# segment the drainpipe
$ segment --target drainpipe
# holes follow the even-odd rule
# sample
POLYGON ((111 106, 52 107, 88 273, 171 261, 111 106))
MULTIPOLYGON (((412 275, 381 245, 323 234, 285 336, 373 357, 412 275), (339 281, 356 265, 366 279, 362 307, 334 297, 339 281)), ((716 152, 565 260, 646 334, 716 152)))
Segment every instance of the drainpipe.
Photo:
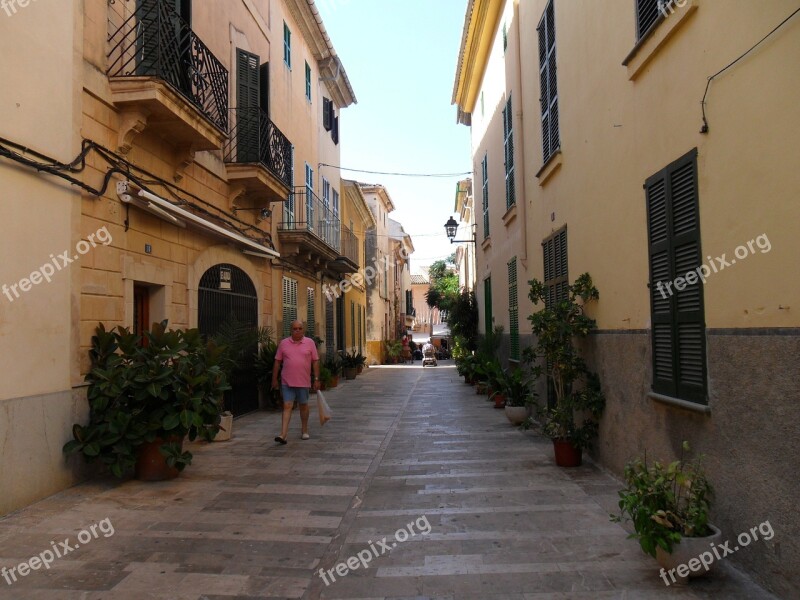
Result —
MULTIPOLYGON (((525 189, 526 182, 525 182, 524 169, 522 175, 515 181, 520 183, 520 189, 522 198, 522 202, 518 203, 519 218, 521 225, 521 250, 518 255, 518 257, 524 268, 528 271, 527 238, 527 204, 528 200, 526 196, 525 189)), ((521 55, 519 49, 519 45, 521 42, 521 34, 519 26, 519 3, 515 2, 515 13, 517 49, 516 55, 517 63, 517 76, 519 84, 519 88, 517 94, 520 100, 517 104, 519 112, 520 134, 524 134, 524 130, 522 92, 522 72, 521 55)), ((525 165, 524 151, 525 145, 524 135, 520 135, 522 143, 516 144, 518 151, 520 160, 517 164, 525 165)))

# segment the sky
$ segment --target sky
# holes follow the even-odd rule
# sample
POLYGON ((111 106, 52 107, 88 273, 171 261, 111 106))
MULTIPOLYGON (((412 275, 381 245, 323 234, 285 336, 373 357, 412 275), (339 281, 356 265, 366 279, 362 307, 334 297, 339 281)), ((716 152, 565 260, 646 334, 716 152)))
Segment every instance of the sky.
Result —
MULTIPOLYGON (((451 104, 453 86, 467 0, 315 0, 326 28, 347 73, 358 102, 340 112, 341 167, 374 171, 412 173, 465 173, 472 171, 469 127, 456 124, 456 107, 451 104)), ((412 272, 456 251, 445 235, 444 224, 454 212, 456 185, 459 180, 471 175, 448 177, 405 177, 360 173, 343 170, 342 177, 385 185, 396 207, 390 217, 400 222, 412 238, 415 250, 411 258, 412 272)), ((459 230, 459 239, 469 235, 467 228, 459 230)))

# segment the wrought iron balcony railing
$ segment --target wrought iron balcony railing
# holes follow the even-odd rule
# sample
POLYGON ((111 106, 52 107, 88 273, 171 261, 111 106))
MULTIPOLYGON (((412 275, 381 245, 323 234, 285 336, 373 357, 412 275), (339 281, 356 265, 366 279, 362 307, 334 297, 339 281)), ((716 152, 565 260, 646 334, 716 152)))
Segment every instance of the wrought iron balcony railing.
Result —
POLYGON ((292 145, 288 139, 259 107, 230 109, 231 129, 224 153, 225 162, 242 164, 259 163, 266 167, 288 188, 292 187, 291 159, 292 145))
POLYGON ((351 230, 347 227, 343 226, 342 230, 340 251, 340 255, 345 257, 352 261, 354 264, 359 265, 359 240, 351 230))
POLYGON ((338 254, 341 246, 341 222, 330 206, 324 204, 314 192, 306 187, 295 188, 284 206, 283 218, 279 226, 279 231, 306 231, 314 235, 325 243, 338 254))
MULTIPOLYGON (((107 75, 111 78, 122 77, 155 77, 161 79, 182 95, 223 132, 228 130, 228 71, 206 46, 168 2, 157 0, 138 0, 132 12, 120 14, 112 13, 109 22, 110 33, 107 75)), ((125 8, 130 3, 121 3, 125 8)))

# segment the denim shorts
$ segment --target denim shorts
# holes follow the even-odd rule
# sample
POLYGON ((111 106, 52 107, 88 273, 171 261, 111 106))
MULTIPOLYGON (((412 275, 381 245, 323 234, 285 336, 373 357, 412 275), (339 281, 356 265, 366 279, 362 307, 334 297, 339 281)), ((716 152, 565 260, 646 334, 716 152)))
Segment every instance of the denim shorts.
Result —
POLYGON ((302 387, 292 387, 282 384, 281 389, 283 401, 284 403, 295 402, 295 401, 302 405, 307 404, 309 400, 309 389, 302 387))

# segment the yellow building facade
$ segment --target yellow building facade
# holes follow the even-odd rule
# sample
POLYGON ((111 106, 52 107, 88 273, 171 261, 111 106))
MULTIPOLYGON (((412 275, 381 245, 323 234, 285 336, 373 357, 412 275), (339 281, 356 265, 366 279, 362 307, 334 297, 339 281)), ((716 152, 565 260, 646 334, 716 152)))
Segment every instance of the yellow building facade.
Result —
MULTIPOLYGON (((0 515, 60 490, 84 476, 82 465, 62 458, 61 447, 71 436, 72 423, 87 419, 83 376, 88 369, 91 337, 97 324, 128 326, 139 333, 165 318, 173 328, 196 327, 209 336, 231 318, 252 327, 267 326, 280 338, 288 317, 309 323, 309 335, 325 333, 322 286, 359 269, 359 241, 341 218, 339 171, 325 165, 339 165, 339 119, 341 110, 355 102, 353 90, 313 2, 306 0, 218 2, 139 0, 130 2, 67 3, 57 13, 36 2, 0 22, 0 40, 6 57, 18 55, 32 36, 47 41, 17 60, 2 59, 4 85, 0 98, 7 115, 1 128, 0 176, 12 202, 5 205, 2 275, 12 286, 2 310, 2 352, 0 404, 9 418, 0 420, 0 474, 9 493, 0 494, 0 515)), ((254 380, 226 400, 237 415, 260 407, 254 380)))
MULTIPOLYGON (((758 4, 696 0, 660 4, 655 0, 620 3, 472 0, 468 7, 453 96, 461 122, 472 126, 477 234, 477 287, 483 331, 491 320, 505 327, 507 358, 529 343, 527 280, 535 277, 562 294, 564 284, 589 271, 601 297, 589 311, 600 329, 589 341, 591 364, 599 373, 608 401, 594 457, 619 474, 626 461, 644 452, 668 460, 678 455, 683 439, 704 456, 717 495, 711 518, 729 537, 769 518, 776 530, 792 531, 800 524, 793 503, 800 489, 787 467, 800 426, 796 364, 800 351, 800 323, 794 305, 800 289, 795 266, 800 183, 792 134, 800 127, 800 70, 800 22, 794 2, 778 0, 758 4)), ((779 594, 797 588, 800 543, 790 537, 731 558, 779 594)))

